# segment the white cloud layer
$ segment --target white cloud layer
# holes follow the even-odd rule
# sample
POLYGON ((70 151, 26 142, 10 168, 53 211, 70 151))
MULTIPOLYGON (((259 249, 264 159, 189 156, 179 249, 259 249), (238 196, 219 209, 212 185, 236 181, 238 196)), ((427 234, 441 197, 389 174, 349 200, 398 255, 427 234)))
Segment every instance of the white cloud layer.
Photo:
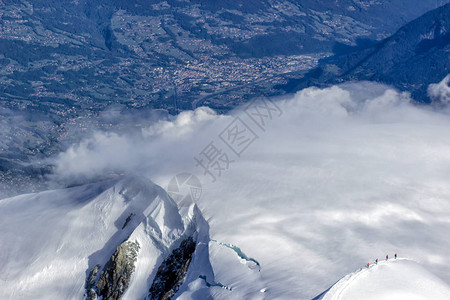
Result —
POLYGON ((448 74, 441 82, 434 84, 430 84, 428 88, 428 96, 434 101, 439 101, 443 103, 448 104, 450 101, 450 74, 448 74))
MULTIPOLYGON (((245 286, 256 293, 266 287, 272 297, 312 298, 342 276, 374 259, 396 252, 400 255, 417 259, 446 282, 450 282, 450 268, 446 262, 448 258, 450 223, 450 120, 448 111, 436 111, 431 108, 411 105, 408 93, 400 93, 385 86, 364 82, 331 87, 324 89, 310 88, 276 102, 283 114, 268 121, 263 132, 240 109, 227 116, 220 116, 205 108, 183 113, 173 120, 158 123, 134 136, 99 133, 57 157, 57 177, 61 179, 97 177, 107 172, 142 172, 164 187, 173 175, 182 171, 194 172, 202 180, 203 194, 198 203, 210 224, 212 238, 222 242, 236 244, 248 255, 261 262, 261 272, 253 275, 231 274, 219 263, 220 257, 212 257, 218 275, 215 280, 234 287, 245 286), (195 164, 193 157, 198 155, 212 140, 234 160, 214 184, 195 164), (239 157, 233 154, 218 136, 237 115, 259 136, 239 157)), ((433 93, 443 87, 431 86, 433 93)))

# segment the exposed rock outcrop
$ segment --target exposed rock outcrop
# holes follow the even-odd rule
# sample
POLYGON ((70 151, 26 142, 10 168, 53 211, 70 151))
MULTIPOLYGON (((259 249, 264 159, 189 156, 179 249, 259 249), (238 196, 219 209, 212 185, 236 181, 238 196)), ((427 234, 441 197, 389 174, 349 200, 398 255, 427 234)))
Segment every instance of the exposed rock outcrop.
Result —
POLYGON ((97 264, 90 270, 89 275, 86 281, 85 287, 86 291, 85 299, 88 300, 95 300, 98 298, 97 295, 95 286, 97 279, 98 272, 101 266, 97 264))
POLYGON ((120 245, 117 248, 115 252, 111 257, 100 274, 100 277, 96 286, 97 288, 96 294, 103 297, 104 300, 115 300, 119 299, 127 288, 129 284, 131 276, 135 269, 135 264, 140 247, 138 242, 125 241, 120 245))
POLYGON ((183 283, 188 270, 189 265, 196 247, 193 237, 188 237, 187 239, 183 240, 179 247, 173 250, 172 254, 161 264, 159 268, 149 292, 149 299, 156 300, 166 300, 171 299, 173 295, 175 295, 178 290, 183 283))
POLYGON ((134 215, 135 217, 135 213, 131 213, 126 219, 124 225, 122 226, 122 230, 126 227, 131 220, 134 215))

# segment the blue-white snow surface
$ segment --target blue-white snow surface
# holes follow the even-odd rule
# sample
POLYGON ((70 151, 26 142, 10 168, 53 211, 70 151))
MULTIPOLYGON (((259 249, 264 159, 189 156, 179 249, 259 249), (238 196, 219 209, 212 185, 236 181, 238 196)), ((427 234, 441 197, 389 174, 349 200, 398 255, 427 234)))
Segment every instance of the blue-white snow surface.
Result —
MULTIPOLYGON (((134 272, 122 299, 144 299, 147 295, 158 268, 164 258, 188 236, 192 236, 199 244, 193 257, 188 280, 202 282, 198 277, 205 274, 214 280, 209 263, 200 259, 208 258, 207 243, 207 226, 201 218, 195 205, 179 208, 162 188, 145 179, 134 177, 127 178, 97 183, 71 188, 24 195, 0 201, 0 299, 83 299, 85 291, 85 282, 88 272, 97 264, 104 266, 119 245, 126 240, 139 243, 139 250, 134 272), (125 227, 126 219, 131 216, 125 227)), ((209 297, 209 289, 204 285, 198 283, 195 287, 195 295, 199 298, 209 297)), ((189 289, 187 284, 180 288, 180 294, 189 289)))
POLYGON ((362 299, 369 300, 443 300, 450 299, 450 287, 435 275, 429 272, 416 262, 408 259, 392 259, 388 261, 382 261, 367 268, 363 268, 344 277, 335 284, 323 295, 313 300, 358 300, 362 299))

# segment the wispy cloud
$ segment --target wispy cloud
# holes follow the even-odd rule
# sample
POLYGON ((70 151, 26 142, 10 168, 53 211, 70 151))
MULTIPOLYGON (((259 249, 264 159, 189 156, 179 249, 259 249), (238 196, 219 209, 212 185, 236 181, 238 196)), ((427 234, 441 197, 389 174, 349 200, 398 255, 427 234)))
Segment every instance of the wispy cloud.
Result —
POLYGON ((438 101, 447 104, 450 102, 450 74, 448 74, 441 82, 434 84, 430 84, 428 88, 428 96, 434 101, 438 101))

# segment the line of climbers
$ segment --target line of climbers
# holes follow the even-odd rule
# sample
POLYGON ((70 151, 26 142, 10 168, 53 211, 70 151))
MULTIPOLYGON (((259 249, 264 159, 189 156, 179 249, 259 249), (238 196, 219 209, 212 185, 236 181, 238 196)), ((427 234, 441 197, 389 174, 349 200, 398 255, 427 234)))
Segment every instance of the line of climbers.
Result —
MULTIPOLYGON (((394 254, 394 259, 397 259, 397 253, 394 254)), ((370 267, 370 263, 367 263, 366 267, 369 268, 370 267)), ((378 264, 378 257, 375 261, 375 264, 378 264)), ((390 256, 386 255, 386 261, 390 258, 388 257, 390 256)))

